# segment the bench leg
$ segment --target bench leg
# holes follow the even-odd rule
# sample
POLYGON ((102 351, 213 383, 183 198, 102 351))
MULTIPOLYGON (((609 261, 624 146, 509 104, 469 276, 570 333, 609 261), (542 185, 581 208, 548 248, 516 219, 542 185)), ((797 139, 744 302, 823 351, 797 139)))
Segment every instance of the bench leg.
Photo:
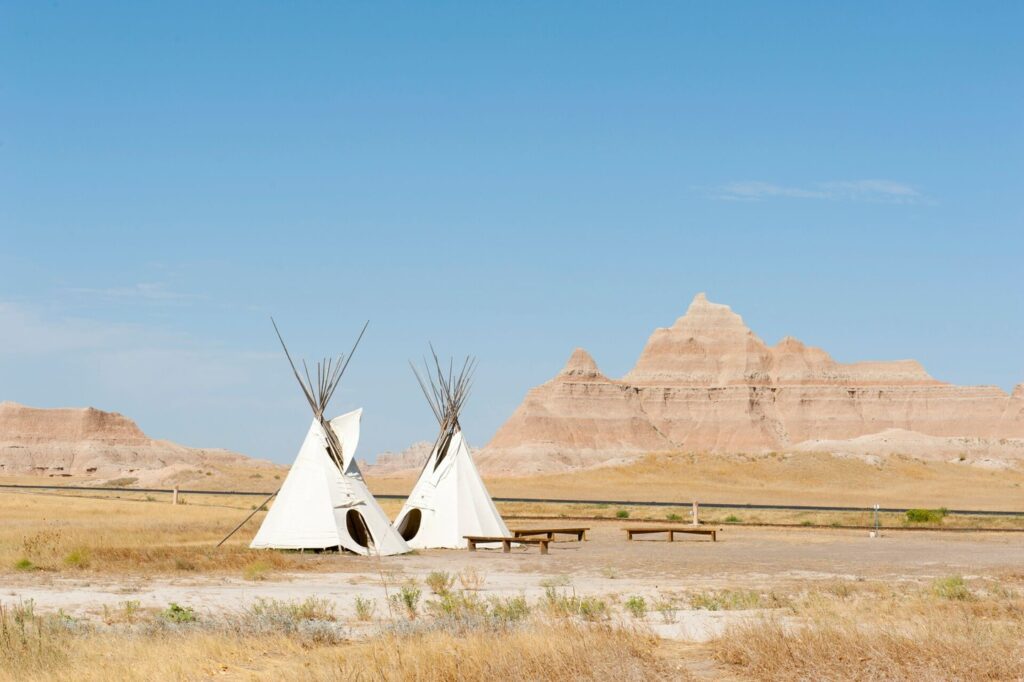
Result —
POLYGON ((632 541, 633 540, 633 536, 632 532, 628 531, 627 532, 627 539, 628 541, 632 541))
POLYGON ((669 531, 669 542, 674 542, 674 531, 669 531))
POLYGON ((547 539, 549 540, 553 539, 553 534, 554 533, 550 532, 548 533, 547 534, 547 539))
POLYGON ((511 542, 508 540, 503 540, 502 543, 503 549, 503 553, 510 553, 511 549, 511 542))
POLYGON ((541 542, 540 545, 541 554, 548 554, 548 545, 549 543, 545 541, 546 542, 541 542))
POLYGON ((716 531, 712 531, 711 536, 712 541, 715 542, 717 541, 716 535, 716 531))
POLYGON ((468 540, 468 550, 471 551, 476 551, 476 544, 474 540, 468 540))

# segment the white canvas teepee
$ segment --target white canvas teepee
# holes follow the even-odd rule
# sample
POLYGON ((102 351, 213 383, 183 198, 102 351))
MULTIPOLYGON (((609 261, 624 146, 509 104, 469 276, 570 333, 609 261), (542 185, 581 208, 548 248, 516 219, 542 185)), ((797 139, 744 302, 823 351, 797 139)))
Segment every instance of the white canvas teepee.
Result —
POLYGON ((348 413, 329 421, 322 416, 348 364, 343 355, 336 360, 328 359, 316 365, 315 382, 304 362, 306 381, 300 376, 279 332, 278 336, 293 370, 314 413, 313 421, 296 458, 272 506, 251 544, 251 548, 310 549, 342 548, 361 554, 391 555, 409 552, 410 548, 391 526, 387 517, 366 486, 354 457, 359 438, 361 409, 348 413))
POLYGON ((354 455, 359 436, 361 408, 331 420, 326 427, 332 430, 340 443, 344 462, 344 470, 340 470, 329 454, 330 437, 320 420, 314 419, 296 458, 271 508, 251 544, 250 548, 319 549, 341 547, 360 554, 389 555, 406 553, 411 549, 391 526, 388 518, 367 488, 355 462, 354 455))
POLYGON ((434 355, 436 376, 428 371, 431 393, 421 379, 420 384, 441 426, 440 434, 415 486, 395 522, 395 528, 411 548, 463 548, 467 547, 466 535, 507 537, 509 532, 481 479, 459 425, 458 416, 469 389, 474 364, 468 359, 459 375, 455 377, 450 367, 446 375, 434 355))

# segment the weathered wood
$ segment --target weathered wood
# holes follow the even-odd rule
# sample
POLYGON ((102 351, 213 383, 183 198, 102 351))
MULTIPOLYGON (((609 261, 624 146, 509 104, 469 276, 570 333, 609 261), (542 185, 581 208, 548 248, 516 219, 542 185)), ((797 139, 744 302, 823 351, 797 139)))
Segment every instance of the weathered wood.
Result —
POLYGON ((548 554, 548 545, 552 540, 545 538, 523 537, 487 536, 463 536, 467 541, 469 551, 476 551, 476 544, 501 543, 503 553, 509 553, 513 543, 524 544, 534 544, 539 545, 541 554, 548 554))
POLYGON ((674 534, 681 533, 711 536, 712 541, 717 541, 717 531, 714 529, 696 528, 685 526, 679 527, 630 527, 624 529, 627 535, 627 540, 632 540, 634 535, 662 533, 668 533, 668 542, 674 542, 674 534))
POLYGON ((549 540, 553 540, 555 534, 576 536, 578 542, 586 539, 586 533, 590 527, 569 527, 567 528, 545 528, 515 529, 511 531, 515 537, 526 537, 534 535, 545 535, 549 540))

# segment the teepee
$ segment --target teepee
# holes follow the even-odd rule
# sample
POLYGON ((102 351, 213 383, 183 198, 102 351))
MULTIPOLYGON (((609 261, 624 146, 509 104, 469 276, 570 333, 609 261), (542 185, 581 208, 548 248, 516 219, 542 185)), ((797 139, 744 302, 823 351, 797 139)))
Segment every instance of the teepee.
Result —
POLYGON ((324 419, 324 412, 361 338, 361 333, 347 359, 344 355, 317 363, 314 376, 303 361, 305 377, 300 375, 275 324, 275 330, 295 375, 314 414, 313 420, 296 458, 269 511, 251 544, 251 548, 310 549, 343 548, 363 555, 390 555, 408 552, 410 548, 390 524, 388 518, 367 488, 354 457, 359 438, 362 410, 358 409, 330 420, 324 419))
POLYGON ((396 519, 395 527, 403 539, 413 548, 463 548, 467 547, 466 535, 507 537, 509 532, 494 504, 476 468, 460 426, 459 415, 470 388, 475 362, 468 357, 459 372, 455 373, 453 363, 445 370, 434 352, 434 370, 426 369, 427 382, 412 368, 440 426, 439 435, 410 496, 396 519))

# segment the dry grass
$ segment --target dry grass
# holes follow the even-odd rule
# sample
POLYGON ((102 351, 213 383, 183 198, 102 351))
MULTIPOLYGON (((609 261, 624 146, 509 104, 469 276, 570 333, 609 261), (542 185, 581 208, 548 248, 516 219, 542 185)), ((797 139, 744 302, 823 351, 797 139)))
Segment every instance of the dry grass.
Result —
POLYGON ((791 609, 749 619, 730 628, 711 645, 715 659, 754 679, 789 680, 825 679, 832 680, 939 680, 962 679, 1015 680, 1024 678, 1024 603, 1018 590, 994 581, 971 587, 957 575, 926 584, 898 588, 884 583, 837 582, 794 599, 791 609))
POLYGON ((132 623, 117 618, 104 625, 52 614, 38 615, 30 604, 0 609, 0 680, 147 680, 151 679, 266 678, 290 680, 464 680, 468 679, 593 680, 646 680, 677 679, 656 655, 657 640, 649 634, 570 619, 527 618, 524 612, 512 618, 496 604, 493 608, 471 600, 470 606, 460 606, 457 613, 446 610, 429 622, 393 620, 381 625, 378 633, 356 642, 344 639, 346 630, 335 623, 335 613, 327 603, 314 600, 298 603, 260 601, 247 611, 207 622, 168 615, 182 612, 180 607, 143 620, 134 613, 132 623), (472 621, 480 613, 489 613, 490 619, 472 621))
POLYGON ((34 572, 42 576, 53 574, 123 573, 197 574, 224 573, 258 580, 276 571, 338 569, 337 563, 318 555, 272 552, 254 553, 246 547, 264 514, 257 514, 246 529, 218 550, 216 543, 252 510, 237 499, 214 498, 201 504, 172 505, 156 501, 26 494, 0 491, 0 517, 5 521, 0 527, 0 574, 11 572, 34 572))
MULTIPOLYGON (((1024 468, 1019 467, 998 471, 944 462, 927 462, 903 456, 892 456, 875 465, 855 458, 837 458, 825 453, 771 454, 752 455, 694 454, 651 455, 627 465, 571 473, 517 477, 487 477, 486 482, 493 496, 604 499, 612 489, 617 499, 683 501, 815 504, 866 506, 876 503, 890 507, 955 508, 974 508, 980 505, 995 509, 1021 509, 1021 491, 1024 486, 1024 468)), ((370 478, 373 492, 403 494, 409 491, 413 481, 407 478, 370 478)), ((679 513, 687 520, 686 509, 679 513)))

